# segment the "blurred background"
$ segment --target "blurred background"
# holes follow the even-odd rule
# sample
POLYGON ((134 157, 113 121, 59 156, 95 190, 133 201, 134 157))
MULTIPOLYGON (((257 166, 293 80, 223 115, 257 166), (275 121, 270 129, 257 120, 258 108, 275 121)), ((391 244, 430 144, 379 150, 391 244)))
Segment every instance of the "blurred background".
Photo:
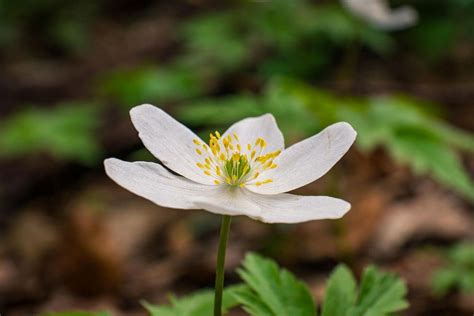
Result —
POLYGON ((474 0, 428 0, 394 1, 381 13, 353 0, 335 1, 306 0, 231 1, 195 0, 181 1, 83 0, 2 0, 0 10, 0 312, 10 316, 72 309, 107 310, 116 315, 145 315, 139 301, 164 302, 170 292, 181 294, 212 285, 220 217, 201 211, 179 211, 161 208, 120 188, 104 175, 103 158, 156 161, 140 142, 127 113, 131 107, 145 102, 158 105, 205 138, 211 130, 223 131, 235 120, 268 112, 273 113, 285 135, 287 145, 314 134, 335 121, 349 121, 359 133, 357 142, 339 164, 319 181, 296 192, 337 196, 352 202, 353 208, 342 220, 313 222, 297 225, 266 225, 243 217, 233 220, 227 263, 227 284, 239 281, 234 271, 247 251, 254 250, 273 258, 309 283, 314 296, 321 300, 327 275, 338 262, 346 262, 357 275, 370 263, 398 273, 408 283, 410 307, 403 315, 471 315, 474 310, 474 71, 474 0))

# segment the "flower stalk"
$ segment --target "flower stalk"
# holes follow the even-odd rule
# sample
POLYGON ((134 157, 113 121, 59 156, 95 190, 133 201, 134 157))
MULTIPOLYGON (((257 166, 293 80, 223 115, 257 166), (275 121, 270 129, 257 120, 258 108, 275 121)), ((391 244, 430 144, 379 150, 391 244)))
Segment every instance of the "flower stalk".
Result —
POLYGON ((214 312, 214 316, 221 316, 222 312, 222 301, 224 282, 225 259, 226 255, 226 249, 230 227, 231 220, 231 216, 225 214, 222 219, 218 249, 216 270, 215 289, 214 312))

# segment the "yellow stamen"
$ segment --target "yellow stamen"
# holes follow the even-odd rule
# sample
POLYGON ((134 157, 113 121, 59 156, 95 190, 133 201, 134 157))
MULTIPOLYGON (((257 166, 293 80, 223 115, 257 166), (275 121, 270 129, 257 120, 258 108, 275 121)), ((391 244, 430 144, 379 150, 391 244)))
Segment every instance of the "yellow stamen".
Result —
POLYGON ((204 161, 196 163, 196 166, 202 170, 204 174, 213 178, 213 183, 217 184, 226 183, 232 186, 244 187, 248 183, 259 186, 274 181, 270 179, 256 181, 260 175, 264 170, 277 168, 277 164, 272 161, 282 152, 279 150, 263 154, 262 153, 267 145, 266 141, 261 137, 256 138, 254 147, 251 143, 241 144, 238 135, 234 133, 223 137, 217 130, 213 133, 210 132, 208 144, 204 143, 198 139, 193 139, 193 143, 198 146, 195 150, 198 155, 203 156, 204 161), (241 151, 246 148, 245 154, 241 151))

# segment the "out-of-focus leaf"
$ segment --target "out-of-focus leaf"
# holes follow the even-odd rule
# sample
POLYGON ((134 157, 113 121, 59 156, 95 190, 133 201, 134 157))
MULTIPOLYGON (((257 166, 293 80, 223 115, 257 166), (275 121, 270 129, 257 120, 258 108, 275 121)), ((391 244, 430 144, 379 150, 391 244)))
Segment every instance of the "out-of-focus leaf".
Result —
POLYGON ((357 42, 359 44, 365 45, 376 52, 383 54, 389 53, 394 47, 394 42, 390 35, 370 27, 360 22, 340 6, 326 5, 328 6, 319 6, 314 9, 314 15, 312 18, 311 30, 318 36, 324 36, 331 42, 339 46, 346 46, 349 44, 357 42))
POLYGON ((474 136, 460 129, 441 122, 435 122, 433 125, 435 131, 437 131, 438 136, 443 139, 446 143, 451 144, 461 149, 474 153, 474 136))
POLYGON ((246 15, 242 15, 243 21, 247 26, 247 31, 254 35, 252 39, 256 41, 260 39, 263 43, 275 48, 283 50, 297 46, 298 42, 302 40, 307 30, 308 22, 314 17, 312 7, 307 0, 297 0, 291 1, 279 0, 275 0, 270 4, 263 2, 249 2, 244 9, 246 15))
POLYGON ((409 166, 417 173, 429 175, 442 184, 456 191, 470 200, 474 200, 474 182, 464 168, 459 157, 458 150, 467 150, 472 152, 474 145, 474 136, 452 126, 438 118, 439 112, 434 105, 405 96, 397 95, 367 98, 346 98, 336 96, 326 91, 312 87, 295 80, 277 80, 273 89, 280 92, 280 101, 289 109, 294 109, 299 107, 306 107, 317 120, 310 123, 319 128, 340 121, 346 121, 352 124, 358 132, 357 146, 365 152, 370 151, 380 146, 386 149, 390 155, 398 161, 409 166))
POLYGON ((456 29, 457 25, 448 20, 444 18, 426 20, 417 27, 413 29, 414 34, 414 43, 419 52, 426 58, 431 61, 436 61, 448 53, 453 45, 455 40, 457 31, 456 29))
POLYGON ((415 172, 432 174, 433 178, 463 194, 467 198, 474 200, 474 185, 468 174, 464 169, 459 158, 449 145, 444 143, 427 131, 420 128, 406 127, 408 128, 399 127, 393 136, 386 144, 395 158, 410 165, 415 172))
POLYGON ((142 103, 150 103, 154 102, 159 103, 170 101, 184 100, 199 95, 205 90, 203 82, 199 77, 197 73, 185 68, 171 66, 162 68, 150 67, 145 67, 128 70, 121 70, 114 73, 105 78, 100 88, 101 93, 111 97, 116 100, 127 109, 142 103))
POLYGON ((47 152, 60 159, 71 160, 87 164, 95 163, 102 154, 95 132, 99 124, 98 107, 93 104, 67 103, 69 104, 59 104, 53 109, 39 109, 31 108, 15 114, 4 122, 0 128, 0 156, 7 157, 12 157, 41 152, 47 152))
POLYGON ((256 254, 248 254, 245 258, 242 268, 237 271, 248 287, 239 290, 234 294, 237 300, 249 314, 256 316, 313 316, 317 313, 314 301, 308 289, 304 283, 295 278, 295 276, 285 269, 280 269, 274 261, 263 258, 256 254))
POLYGON ((182 32, 185 44, 186 52, 182 58, 188 63, 192 65, 204 65, 207 67, 216 67, 217 70, 224 71, 234 70, 243 64, 249 52, 244 34, 240 32, 236 23, 235 15, 222 12, 221 13, 209 14, 192 19, 184 25, 182 32))
MULTIPOLYGON (((143 305, 147 310, 151 316, 207 316, 212 315, 214 300, 214 291, 210 290, 203 290, 181 298, 171 297, 171 305, 167 306, 157 306, 146 302, 142 302, 143 305)), ((225 289, 223 295, 223 313, 236 306, 238 303, 234 296, 235 292, 243 290, 246 286, 233 286, 225 289)))
POLYGON ((389 153, 400 162, 407 164, 416 172, 430 175, 436 180, 460 193, 469 199, 474 200, 474 183, 463 167, 456 151, 456 147, 463 149, 471 149, 474 137, 465 132, 460 131, 443 122, 429 112, 426 107, 421 107, 411 99, 395 96, 392 97, 376 98, 371 99, 367 112, 353 122, 360 135, 359 139, 364 148, 369 149, 381 145, 388 149, 389 153))
POLYGON ((178 119, 191 126, 198 127, 204 126, 216 128, 224 128, 237 121, 246 117, 257 116, 267 113, 272 113, 276 118, 279 126, 290 143, 302 139, 307 135, 316 132, 320 125, 318 121, 302 103, 297 101, 293 98, 289 98, 285 90, 280 85, 272 84, 267 88, 262 96, 245 95, 224 97, 209 99, 188 103, 181 107, 177 113, 178 119))
POLYGON ((177 113, 177 117, 182 121, 188 125, 195 126, 211 125, 212 126, 227 126, 236 121, 249 116, 257 116, 264 113, 261 104, 257 97, 250 95, 240 95, 236 96, 224 97, 212 99, 211 98, 188 103, 180 107, 177 113))
POLYGON ((448 264, 434 273, 432 281, 432 288, 435 294, 440 296, 445 295, 451 291, 457 289, 463 292, 474 292, 474 244, 470 243, 460 243, 453 246, 447 253, 448 264))
POLYGON ((460 276, 457 270, 445 269, 441 269, 436 272, 433 276, 432 281, 432 289, 435 294, 439 296, 443 296, 447 294, 451 290, 455 288, 460 282, 460 276))
POLYGON ((303 102, 302 102, 289 93, 289 91, 282 82, 284 80, 275 80, 265 89, 262 100, 264 111, 271 113, 275 116, 279 127, 282 131, 284 133, 287 144, 291 144, 317 132, 322 127, 320 118, 313 115, 308 109, 303 102))

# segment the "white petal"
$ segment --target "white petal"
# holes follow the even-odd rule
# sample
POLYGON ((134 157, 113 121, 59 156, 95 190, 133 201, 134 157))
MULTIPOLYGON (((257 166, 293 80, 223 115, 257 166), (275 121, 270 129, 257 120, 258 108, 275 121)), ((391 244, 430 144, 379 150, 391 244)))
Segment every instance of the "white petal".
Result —
POLYGON ((392 10, 387 0, 342 0, 343 4, 354 14, 364 19, 368 22, 381 29, 390 30, 394 30, 406 28, 416 24, 418 17, 417 11, 412 6, 403 6, 392 10))
POLYGON ((158 164, 149 162, 126 162, 115 158, 111 158, 104 161, 106 173, 111 178, 118 184, 128 190, 161 206, 173 208, 186 209, 197 209, 193 203, 194 199, 204 196, 212 197, 219 194, 220 187, 200 184, 189 180, 180 176, 174 175, 158 164))
POLYGON ((167 167, 185 177, 199 183, 208 184, 213 184, 214 179, 205 175, 196 165, 200 157, 196 151, 196 146, 193 142, 194 138, 201 142, 203 141, 190 130, 159 108, 148 104, 144 104, 133 108, 130 112, 132 121, 139 134, 139 136, 148 150, 156 157, 167 167))
POLYGON ((220 196, 206 200, 196 201, 196 205, 209 211, 222 214, 226 213, 234 215, 244 215, 263 222, 270 223, 297 223, 321 219, 333 219, 342 217, 350 208, 350 204, 343 200, 335 198, 323 196, 300 196, 288 194, 268 195, 262 195, 250 192, 245 190, 235 190, 232 195, 228 195, 224 197, 220 196))
POLYGON ((195 199, 194 204, 196 208, 201 208, 214 213, 228 215, 245 215, 256 219, 260 219, 253 214, 260 214, 260 207, 254 203, 244 194, 244 190, 239 188, 224 186, 220 195, 215 195, 211 197, 207 196, 203 196, 195 199))
POLYGON ((273 182, 264 184, 260 186, 252 185, 247 185, 246 188, 254 192, 264 194, 276 194, 290 191, 315 181, 329 171, 335 164, 349 149, 356 137, 356 132, 349 123, 342 122, 331 125, 318 134, 302 141, 284 150, 273 162, 278 166, 274 169, 270 169, 262 173, 258 179, 263 180, 271 178, 273 182))
POLYGON ((242 148, 245 149, 248 144, 254 145, 255 141, 260 137, 264 139, 267 143, 266 152, 270 152, 284 149, 284 138, 282 133, 278 127, 275 119, 272 114, 264 114, 263 116, 247 118, 233 124, 223 135, 224 138, 229 135, 233 136, 234 132, 238 137, 242 148))

